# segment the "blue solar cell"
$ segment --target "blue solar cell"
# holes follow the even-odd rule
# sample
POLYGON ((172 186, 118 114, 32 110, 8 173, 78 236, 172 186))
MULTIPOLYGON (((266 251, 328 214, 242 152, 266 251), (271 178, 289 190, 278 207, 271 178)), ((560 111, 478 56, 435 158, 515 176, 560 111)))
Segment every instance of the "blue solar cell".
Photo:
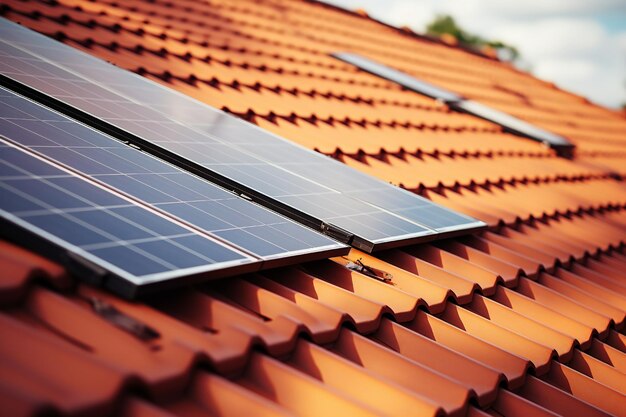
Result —
MULTIPOLYGON (((233 252, 222 246, 216 245, 213 242, 205 240, 193 235, 179 237, 173 240, 178 244, 190 249, 196 253, 203 254, 210 254, 211 258, 214 262, 232 262, 237 261, 237 259, 233 252)), ((322 245, 328 243, 325 240, 324 242, 320 242, 322 245)))
POLYGON ((216 231, 235 228, 233 225, 223 220, 208 213, 198 209, 187 203, 181 203, 170 203, 157 205, 157 207, 186 221, 207 230, 216 231))
POLYGON ((72 193, 66 190, 59 189, 47 181, 39 179, 7 179, 2 182, 6 188, 23 192, 27 191, 35 201, 40 202, 51 208, 60 210, 69 209, 81 208, 85 206, 84 201, 73 196, 72 193))
POLYGON ((19 172, 27 172, 23 175, 45 176, 64 175, 64 172, 50 165, 42 164, 36 159, 31 158, 19 150, 12 147, 0 147, 0 160, 5 161, 5 164, 15 169, 19 169, 19 172))
POLYGON ((90 251, 93 255, 120 269, 135 275, 148 275, 162 273, 164 269, 170 270, 174 267, 164 265, 156 259, 150 257, 145 253, 140 252, 128 246, 115 246, 96 249, 90 251))
MULTIPOLYGON (((213 260, 195 253, 194 249, 183 247, 177 243, 175 239, 168 240, 152 241, 134 244, 134 247, 142 251, 152 254, 157 257, 160 261, 165 262, 173 266, 173 269, 179 269, 200 267, 213 260)), ((221 245, 215 243, 216 247, 221 245)))
POLYGON ((89 245, 101 244, 111 241, 108 237, 104 236, 101 232, 91 228, 86 224, 80 222, 72 217, 55 214, 39 214, 41 215, 20 216, 30 224, 39 228, 71 244, 79 247, 89 245))
POLYGON ((107 206, 112 207, 129 205, 126 201, 116 195, 109 193, 102 193, 99 189, 84 181, 78 178, 64 176, 66 177, 52 178, 48 178, 47 182, 61 189, 67 190, 71 190, 73 195, 95 206, 107 206))
POLYGON ((0 134, 10 137, 21 137, 23 143, 29 146, 54 146, 56 143, 32 131, 27 129, 24 122, 20 122, 21 125, 18 125, 13 122, 8 120, 0 119, 0 134))
POLYGON ((33 211, 40 210, 42 207, 33 201, 20 194, 17 190, 10 189, 3 187, 0 190, 0 199, 3 203, 2 205, 2 209, 8 212, 12 213, 33 211))
POLYGON ((269 246, 267 241, 254 235, 246 229, 229 229, 231 230, 216 231, 215 233, 219 236, 229 241, 239 245, 245 244, 248 247, 253 248, 254 252, 264 256, 268 256, 285 251, 281 246, 269 244, 269 246))
POLYGON ((146 216, 144 210, 139 207, 131 206, 124 207, 116 207, 115 212, 132 222, 146 229, 154 232, 155 234, 163 236, 176 236, 187 233, 189 231, 176 223, 162 221, 159 216, 146 216))

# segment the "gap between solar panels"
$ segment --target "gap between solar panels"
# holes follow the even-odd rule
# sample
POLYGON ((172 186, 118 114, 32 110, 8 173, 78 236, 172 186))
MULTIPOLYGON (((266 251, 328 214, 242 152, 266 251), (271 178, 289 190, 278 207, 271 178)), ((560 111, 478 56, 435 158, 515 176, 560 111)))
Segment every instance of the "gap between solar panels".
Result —
POLYGON ((356 53, 348 52, 338 52, 329 54, 333 57, 354 66, 361 70, 395 83, 407 89, 440 101, 444 103, 453 110, 472 115, 499 125, 507 132, 543 143, 556 151, 558 155, 567 158, 571 158, 575 147, 569 140, 562 136, 547 131, 515 117, 472 100, 467 99, 458 94, 421 80, 411 75, 395 69, 356 53))
POLYGON ((176 91, 115 66, 3 19, 0 24, 1 79, 4 84, 21 93, 190 171, 338 240, 368 252, 472 232, 487 227, 483 222, 445 208, 414 194, 359 172, 333 159, 300 146, 176 91))

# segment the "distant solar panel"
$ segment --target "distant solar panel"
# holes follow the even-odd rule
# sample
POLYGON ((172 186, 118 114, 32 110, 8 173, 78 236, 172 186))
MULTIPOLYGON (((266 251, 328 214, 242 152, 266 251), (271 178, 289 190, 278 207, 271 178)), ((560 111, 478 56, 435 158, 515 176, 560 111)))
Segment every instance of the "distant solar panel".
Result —
POLYGON ((233 189, 273 209, 367 251, 476 229, 485 225, 481 222, 446 209, 416 195, 360 173, 336 161, 292 143, 177 92, 3 20, 0 25, 0 46, 2 79, 5 83, 47 104, 116 136, 122 138, 222 185, 233 189))
POLYGON ((418 79, 413 76, 355 53, 345 52, 338 52, 330 54, 335 58, 352 65, 362 70, 397 84, 412 91, 446 102, 458 101, 463 99, 463 97, 453 92, 418 79))
POLYGON ((562 136, 552 133, 503 112, 494 109, 474 101, 468 100, 460 95, 418 79, 411 75, 395 69, 355 53, 345 52, 339 52, 330 54, 335 58, 350 64, 364 71, 395 83, 405 88, 413 91, 444 102, 455 110, 473 115, 492 122, 501 126, 506 130, 514 134, 524 136, 546 144, 565 156, 570 156, 574 145, 562 136))
POLYGON ((573 147, 572 143, 560 135, 554 134, 508 114, 489 107, 477 102, 470 100, 464 100, 460 102, 451 104, 452 108, 484 119, 500 125, 512 133, 533 138, 554 147, 573 147))

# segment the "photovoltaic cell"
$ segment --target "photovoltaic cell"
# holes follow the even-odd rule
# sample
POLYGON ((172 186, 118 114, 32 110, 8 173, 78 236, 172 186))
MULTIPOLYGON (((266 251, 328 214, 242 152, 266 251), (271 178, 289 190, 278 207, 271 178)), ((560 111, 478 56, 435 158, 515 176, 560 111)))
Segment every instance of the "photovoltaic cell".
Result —
POLYGON ((78 118, 85 118, 91 124, 134 143, 158 155, 223 185, 230 187, 273 209, 288 215, 312 227, 326 230, 364 250, 370 250, 440 236, 444 233, 457 233, 485 226, 482 222, 446 209, 418 196, 358 172, 332 159, 294 144, 259 128, 142 77, 112 66, 102 61, 5 21, 0 24, 1 73, 6 77, 55 98, 69 115, 79 108, 78 118), (32 75, 32 67, 37 67, 37 76, 32 75))
POLYGON ((0 87, 0 134, 9 137, 16 143, 103 183, 129 196, 160 210, 204 231, 223 239, 256 257, 266 261, 277 260, 284 263, 286 258, 308 254, 331 255, 333 250, 340 250, 345 246, 281 216, 165 162, 153 157, 5 89, 0 87))
POLYGON ((574 146, 570 141, 559 135, 552 133, 505 113, 471 100, 469 100, 458 94, 418 79, 413 76, 380 63, 355 53, 345 52, 330 53, 335 58, 381 78, 388 80, 410 90, 444 102, 451 108, 492 122, 501 126, 510 132, 519 135, 547 144, 565 156, 569 156, 574 146))

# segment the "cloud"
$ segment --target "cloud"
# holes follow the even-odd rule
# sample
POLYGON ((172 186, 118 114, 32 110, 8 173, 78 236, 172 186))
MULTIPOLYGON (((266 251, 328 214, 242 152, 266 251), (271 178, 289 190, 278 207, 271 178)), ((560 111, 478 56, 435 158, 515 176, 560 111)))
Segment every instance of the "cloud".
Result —
POLYGON ((521 64, 523 68, 530 68, 533 74, 604 105, 616 107, 626 102, 626 31, 610 32, 602 25, 598 15, 626 15, 626 0, 526 0, 522 2, 491 0, 334 0, 330 1, 349 9, 364 8, 373 16, 394 25, 407 25, 421 32, 436 14, 451 14, 466 29, 488 38, 500 40, 512 44, 519 49, 524 60, 521 64))
MULTIPOLYGON (((571 15, 586 14, 592 12, 620 10, 624 7, 624 0, 596 0, 592 1, 584 0, 526 0, 523 2, 519 2, 495 0, 467 0, 463 2, 478 10, 482 10, 495 15, 520 18, 536 16, 542 17, 548 15, 571 15)), ((455 8, 460 5, 456 2, 455 8)))

